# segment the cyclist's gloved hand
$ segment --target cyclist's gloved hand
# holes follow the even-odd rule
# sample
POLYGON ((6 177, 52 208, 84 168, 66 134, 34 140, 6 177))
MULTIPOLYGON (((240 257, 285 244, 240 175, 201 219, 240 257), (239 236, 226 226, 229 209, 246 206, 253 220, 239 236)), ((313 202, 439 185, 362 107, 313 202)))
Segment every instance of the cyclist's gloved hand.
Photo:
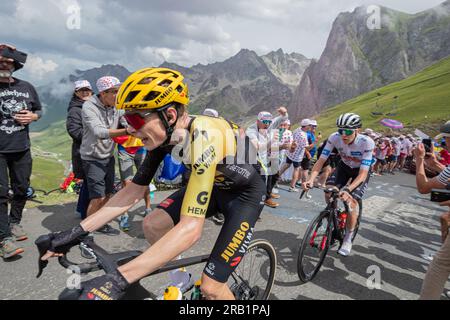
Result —
MULTIPOLYGON (((66 253, 74 246, 82 242, 85 237, 90 233, 86 231, 79 225, 71 229, 64 231, 51 233, 47 235, 41 236, 35 241, 36 246, 37 245, 40 252, 45 251, 44 253, 56 253, 62 254, 66 253)), ((43 260, 47 260, 51 255, 49 256, 46 254, 43 260)), ((41 258, 43 255, 41 253, 41 258)))
POLYGON ((81 284, 82 290, 78 300, 117 300, 121 299, 124 295, 126 290, 130 285, 120 272, 117 270, 113 272, 93 279, 92 279, 81 284))
POLYGON ((69 230, 57 233, 51 233, 47 235, 43 235, 38 238, 35 242, 38 248, 39 254, 39 271, 37 277, 41 275, 43 270, 48 263, 48 259, 56 254, 62 254, 66 253, 74 246, 80 243, 90 233, 85 231, 85 230, 79 225, 69 230))
POLYGON ((51 252, 63 254, 68 252, 72 247, 77 245, 82 242, 89 233, 84 230, 80 225, 68 230, 56 233, 52 233, 48 235, 51 239, 50 246, 46 249, 51 252))

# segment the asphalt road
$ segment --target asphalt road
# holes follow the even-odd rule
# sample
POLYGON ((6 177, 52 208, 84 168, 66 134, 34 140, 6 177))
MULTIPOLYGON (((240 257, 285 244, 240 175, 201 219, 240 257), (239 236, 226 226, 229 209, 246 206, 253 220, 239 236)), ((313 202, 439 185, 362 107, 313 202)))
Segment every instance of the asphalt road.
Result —
MULTIPOLYGON (((298 200, 299 194, 286 192, 287 187, 280 186, 281 206, 276 209, 265 208, 261 220, 257 224, 254 239, 261 238, 269 240, 277 251, 278 264, 275 282, 270 298, 287 300, 296 299, 370 300, 385 299, 389 300, 408 299, 417 299, 426 270, 434 252, 440 247, 439 216, 444 209, 428 201, 429 197, 416 193, 414 175, 398 174, 393 176, 376 177, 372 180, 364 202, 363 223, 354 244, 352 255, 346 258, 336 255, 336 247, 330 251, 321 270, 314 281, 302 285, 297 275, 296 264, 298 248, 309 221, 317 215, 324 206, 322 191, 316 189, 311 192, 313 198, 309 200, 298 200)), ((24 211, 23 225, 31 239, 24 242, 25 253, 20 257, 11 261, 0 260, 0 299, 53 300, 62 291, 71 275, 59 265, 56 259, 52 260, 41 278, 36 279, 38 254, 33 242, 39 235, 68 228, 79 222, 74 213, 75 204, 55 206, 43 206, 24 211)), ((130 212, 132 224, 130 232, 116 237, 95 235, 96 242, 112 252, 131 250, 144 250, 147 246, 141 229, 142 205, 130 212)), ((213 222, 207 220, 201 241, 183 255, 186 257, 209 253, 220 230, 213 222)), ((168 281, 167 275, 163 274, 143 280, 143 285, 157 295, 162 293, 168 281)), ((196 277, 200 276, 203 266, 188 268, 196 277)), ((155 203, 161 201, 169 193, 161 192, 156 194, 155 203)), ((97 272, 89 276, 83 276, 81 281, 102 273, 97 272)), ((450 291, 450 281, 445 288, 450 291)), ((443 294, 442 299, 449 299, 443 294)), ((113 226, 119 226, 114 221, 113 226)))

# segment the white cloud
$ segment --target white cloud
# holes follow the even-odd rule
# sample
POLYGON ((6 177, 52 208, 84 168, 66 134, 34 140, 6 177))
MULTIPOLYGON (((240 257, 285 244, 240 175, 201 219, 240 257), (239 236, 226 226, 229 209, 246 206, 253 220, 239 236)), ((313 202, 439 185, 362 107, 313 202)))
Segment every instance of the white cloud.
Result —
MULTIPOLYGON (((150 65, 157 65, 166 60, 187 66, 199 63, 205 64, 223 60, 235 54, 243 47, 263 53, 281 48, 286 52, 298 52, 310 57, 318 58, 324 47, 333 22, 340 12, 351 10, 357 6, 373 4, 373 0, 242 0, 236 1, 214 0, 192 0, 186 1, 174 0, 130 1, 114 0, 18 0, 6 4, 0 13, 1 24, 14 26, 14 33, 8 28, 0 28, 0 39, 41 58, 43 63, 31 62, 25 67, 27 74, 40 81, 52 76, 61 78, 69 68, 85 69, 91 66, 111 63, 123 65, 131 70, 150 65), (68 8, 76 4, 80 6, 81 29, 67 29, 68 8)), ((378 4, 413 13, 438 5, 442 0, 376 0, 378 4)))
POLYGON ((58 68, 58 64, 51 60, 46 60, 44 61, 41 57, 32 55, 28 57, 26 65, 27 67, 27 71, 30 75, 36 79, 41 79, 47 74, 54 71, 58 68))

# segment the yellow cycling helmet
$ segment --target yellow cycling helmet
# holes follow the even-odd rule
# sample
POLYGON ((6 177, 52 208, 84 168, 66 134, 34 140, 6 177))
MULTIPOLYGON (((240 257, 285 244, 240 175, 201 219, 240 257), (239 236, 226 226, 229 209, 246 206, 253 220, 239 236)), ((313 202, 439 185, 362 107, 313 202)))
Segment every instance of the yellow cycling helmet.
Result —
POLYGON ((117 95, 116 108, 124 110, 147 110, 152 109, 156 111, 166 106, 171 103, 179 103, 186 106, 189 102, 188 86, 183 82, 184 78, 180 72, 166 68, 146 68, 137 71, 130 75, 121 86, 117 95))

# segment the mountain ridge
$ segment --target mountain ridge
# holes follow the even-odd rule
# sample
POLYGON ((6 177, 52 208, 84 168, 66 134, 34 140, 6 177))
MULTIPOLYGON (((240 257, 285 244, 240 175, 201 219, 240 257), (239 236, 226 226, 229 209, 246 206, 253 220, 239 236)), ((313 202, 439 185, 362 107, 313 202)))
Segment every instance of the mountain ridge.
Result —
POLYGON ((438 6, 415 14, 409 14, 384 7, 380 7, 381 19, 381 29, 371 30, 366 26, 369 17, 366 6, 358 7, 352 12, 340 13, 334 22, 324 51, 319 59, 312 62, 305 72, 299 85, 296 89, 289 108, 290 112, 296 120, 316 114, 323 110, 348 100, 363 93, 403 79, 450 55, 450 2, 447 1, 438 6))

